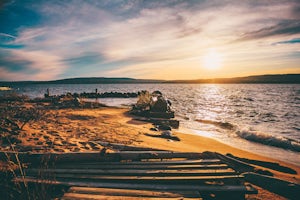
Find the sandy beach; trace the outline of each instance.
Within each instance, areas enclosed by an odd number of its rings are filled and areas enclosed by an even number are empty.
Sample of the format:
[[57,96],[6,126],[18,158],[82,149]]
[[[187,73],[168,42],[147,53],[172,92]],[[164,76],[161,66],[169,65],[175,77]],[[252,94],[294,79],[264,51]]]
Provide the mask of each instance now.
[[[277,163],[295,170],[298,174],[290,174],[268,169],[276,177],[297,183],[300,183],[300,166],[297,166],[268,158],[228,146],[213,139],[191,134],[182,133],[177,131],[177,129],[172,129],[172,134],[180,139],[179,141],[153,136],[159,136],[162,132],[149,130],[153,127],[152,123],[136,120],[128,113],[128,109],[108,107],[100,107],[98,108],[78,108],[46,109],[38,120],[32,120],[25,124],[18,137],[21,141],[19,144],[7,146],[1,146],[2,151],[12,150],[40,152],[80,152],[101,151],[104,147],[99,143],[104,142],[115,143],[139,147],[148,147],[156,149],[185,152],[202,152],[207,151],[216,152],[224,154],[231,154],[238,157]],[[247,199],[264,199],[268,198],[277,199],[286,199],[262,189],[258,188],[259,192],[258,195],[252,195]],[[25,108],[38,107],[33,103],[26,103]],[[258,169],[267,170],[263,167],[256,166]],[[112,149],[106,149],[106,153],[114,150]]]

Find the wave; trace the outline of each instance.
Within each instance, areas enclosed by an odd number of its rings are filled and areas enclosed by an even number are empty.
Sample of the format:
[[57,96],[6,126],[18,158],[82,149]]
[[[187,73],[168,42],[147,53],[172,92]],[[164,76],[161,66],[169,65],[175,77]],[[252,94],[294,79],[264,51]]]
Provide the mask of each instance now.
[[236,131],[236,133],[238,136],[247,140],[263,144],[271,146],[273,146],[290,150],[298,152],[300,152],[300,141],[298,141],[291,139],[283,137],[275,136],[273,136],[269,134],[259,132],[257,131],[244,130],[240,131]]
[[300,141],[294,140],[289,138],[277,136],[274,136],[270,134],[264,133],[258,131],[246,130],[239,130],[238,126],[232,124],[228,122],[215,121],[211,120],[200,119],[196,119],[195,121],[206,124],[210,124],[236,133],[236,135],[240,137],[249,141],[256,142],[262,144],[281,148],[298,152],[300,152]]
[[228,122],[215,121],[211,120],[200,119],[196,119],[195,121],[206,124],[210,124],[220,127],[224,129],[233,130],[237,127],[236,126]]

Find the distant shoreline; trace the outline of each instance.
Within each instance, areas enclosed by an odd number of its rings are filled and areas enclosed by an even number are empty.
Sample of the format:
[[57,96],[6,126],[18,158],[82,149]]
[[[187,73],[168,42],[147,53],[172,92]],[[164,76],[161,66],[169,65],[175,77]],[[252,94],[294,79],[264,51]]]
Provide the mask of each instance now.
[[83,78],[73,78],[56,80],[46,81],[0,81],[0,86],[7,86],[19,84],[300,84],[300,74],[281,74],[279,75],[270,75],[248,76],[244,77],[224,78],[205,79],[183,80],[166,80],[144,79],[122,78],[91,77]]

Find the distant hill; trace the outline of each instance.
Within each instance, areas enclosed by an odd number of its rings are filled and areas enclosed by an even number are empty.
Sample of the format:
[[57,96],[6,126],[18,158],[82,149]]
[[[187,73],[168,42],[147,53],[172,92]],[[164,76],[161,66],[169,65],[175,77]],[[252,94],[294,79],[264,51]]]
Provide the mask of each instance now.
[[113,84],[111,83],[116,84],[121,83],[119,84],[134,83],[153,83],[164,82],[160,80],[142,79],[124,78],[114,78],[96,77],[92,77],[90,78],[74,78],[51,81],[46,82],[48,83],[63,84]]
[[147,83],[159,83],[166,82],[163,80],[159,80],[143,79],[123,78],[115,78],[95,77],[87,77],[85,78],[73,78],[57,80],[47,81],[24,81],[4,82],[0,82],[0,84],[48,84],[128,84]]
[[284,74],[282,75],[267,75],[249,76],[245,77],[225,78],[207,79],[187,80],[176,80],[166,81],[169,83],[253,83],[251,84],[260,83],[279,84],[285,84],[283,83],[290,84],[300,84],[300,74]]
[[17,84],[134,84],[157,83],[191,83],[195,84],[204,83],[247,83],[251,84],[258,83],[282,84],[286,83],[289,84],[300,84],[300,74],[283,74],[281,75],[269,75],[249,76],[245,77],[225,78],[207,79],[185,80],[172,80],[168,81],[164,80],[140,79],[126,78],[113,78],[97,77],[77,78],[73,78],[57,80],[49,81],[24,81],[6,82],[2,81],[0,86],[7,86]]

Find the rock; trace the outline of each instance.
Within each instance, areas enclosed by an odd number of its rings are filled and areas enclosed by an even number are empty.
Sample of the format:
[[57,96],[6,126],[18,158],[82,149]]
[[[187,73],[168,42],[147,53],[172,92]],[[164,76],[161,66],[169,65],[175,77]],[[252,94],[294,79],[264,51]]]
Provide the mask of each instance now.
[[158,129],[154,127],[150,128],[151,131],[158,131]]
[[168,138],[172,137],[172,132],[170,131],[165,131],[161,133],[161,136],[165,138]]
[[173,136],[171,131],[165,131],[161,133],[161,137],[167,139],[169,139],[175,141],[180,141],[180,140],[177,136]]
[[169,131],[173,129],[169,126],[167,125],[159,125],[157,126],[159,130],[169,130]]
[[169,106],[167,101],[164,97],[160,96],[159,96],[155,99],[156,98],[152,98],[151,106],[150,111],[153,112],[167,112],[169,110]]
[[162,96],[162,92],[161,92],[157,90],[151,93],[153,94],[151,95],[156,96]]

